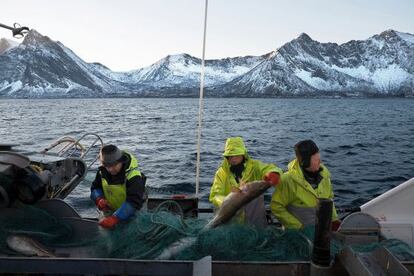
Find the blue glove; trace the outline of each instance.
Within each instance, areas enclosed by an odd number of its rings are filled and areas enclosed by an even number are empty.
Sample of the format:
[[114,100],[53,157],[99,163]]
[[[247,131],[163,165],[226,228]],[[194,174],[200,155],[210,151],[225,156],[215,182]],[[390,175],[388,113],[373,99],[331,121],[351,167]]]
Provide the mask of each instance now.
[[124,221],[128,219],[134,215],[136,210],[129,202],[125,201],[121,206],[121,207],[116,210],[113,215],[114,215],[120,219],[118,220]]

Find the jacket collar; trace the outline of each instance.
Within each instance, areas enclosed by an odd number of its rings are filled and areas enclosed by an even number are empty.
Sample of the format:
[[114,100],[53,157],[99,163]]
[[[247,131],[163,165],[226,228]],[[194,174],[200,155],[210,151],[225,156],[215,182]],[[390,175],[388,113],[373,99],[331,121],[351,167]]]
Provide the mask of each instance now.
[[[317,197],[318,197],[315,190],[306,180],[300,167],[299,163],[296,158],[289,163],[288,167],[288,171],[291,176],[297,184],[301,185],[304,189],[308,191]],[[320,173],[322,178],[321,183],[323,179],[329,177],[326,167],[322,164],[321,165],[321,169]]]

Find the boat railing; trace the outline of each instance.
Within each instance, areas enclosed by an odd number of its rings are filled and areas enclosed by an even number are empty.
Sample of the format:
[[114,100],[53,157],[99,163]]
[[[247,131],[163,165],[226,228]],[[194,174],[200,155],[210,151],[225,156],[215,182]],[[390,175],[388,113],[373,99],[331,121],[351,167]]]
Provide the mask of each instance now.
[[[64,136],[58,139],[43,150],[39,153],[54,155],[67,158],[72,157],[77,157],[85,161],[88,159],[87,170],[98,160],[99,156],[99,152],[95,155],[91,157],[91,150],[99,144],[99,149],[103,147],[103,141],[99,135],[95,133],[86,133],[78,139],[70,136]],[[81,142],[83,142],[92,136],[92,142],[90,142],[88,146],[84,146]]]

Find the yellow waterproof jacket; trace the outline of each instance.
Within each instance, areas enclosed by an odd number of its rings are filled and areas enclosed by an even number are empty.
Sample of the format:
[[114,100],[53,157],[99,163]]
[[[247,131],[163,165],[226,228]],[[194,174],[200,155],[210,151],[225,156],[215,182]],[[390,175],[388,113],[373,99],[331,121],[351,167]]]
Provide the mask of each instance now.
[[123,151],[123,154],[127,154],[130,158],[130,162],[129,166],[125,171],[125,183],[108,183],[108,180],[101,175],[102,179],[102,188],[106,199],[113,210],[117,210],[125,202],[126,198],[126,181],[127,181],[136,176],[141,176],[141,172],[138,169],[138,161],[133,155]]
[[[322,171],[320,172],[322,179],[317,188],[315,189],[306,181],[297,159],[295,159],[288,164],[288,172],[283,174],[281,183],[276,189],[272,196],[271,205],[272,212],[277,218],[286,228],[295,229],[301,228],[305,225],[314,224],[315,220],[316,208],[317,207],[319,198],[326,198],[333,199],[334,195],[332,185],[330,179],[330,173],[326,167],[321,164]],[[332,221],[337,220],[338,217],[335,206],[333,204]]]
[[[240,182],[245,183],[258,180],[262,180],[268,172],[275,172],[282,175],[282,170],[277,167],[273,164],[267,164],[257,160],[251,159],[247,153],[242,140],[240,137],[235,137],[227,139],[224,155],[225,156],[244,155],[245,159],[245,163],[244,164],[245,168],[242,174],[242,177]],[[230,170],[230,165],[226,158],[225,158],[216,173],[210,192],[209,201],[216,207],[220,207],[225,197],[231,192],[231,188],[235,187],[239,188],[240,184],[236,180],[234,175]]]

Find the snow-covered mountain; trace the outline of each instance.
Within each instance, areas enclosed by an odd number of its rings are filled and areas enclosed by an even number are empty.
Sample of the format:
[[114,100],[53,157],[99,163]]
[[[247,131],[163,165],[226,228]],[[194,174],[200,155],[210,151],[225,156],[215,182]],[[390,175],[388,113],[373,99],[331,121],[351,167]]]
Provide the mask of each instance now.
[[237,90],[245,96],[254,95],[263,96],[283,95],[287,96],[298,95],[330,95],[334,94],[357,95],[412,95],[414,88],[414,35],[389,30],[363,41],[352,41],[339,45],[335,43],[320,43],[311,39],[307,34],[302,34],[297,38],[279,48],[274,52],[263,62],[248,72],[221,86],[217,87],[213,90],[214,95],[227,94],[234,95]]
[[[207,60],[205,74],[206,96],[229,96],[248,97],[334,95],[389,95],[393,96],[412,95],[414,90],[414,35],[389,30],[365,40],[348,42],[340,45],[333,43],[320,43],[303,34],[279,48],[275,51],[258,57],[252,56],[229,58],[217,60]],[[114,72],[100,63],[88,63],[79,58],[75,53],[61,43],[54,41],[32,29],[20,45],[4,39],[0,40],[0,97],[97,97],[120,96],[197,96],[200,80],[201,60],[186,54],[170,55],[147,67],[127,72]]]
[[119,82],[102,74],[98,74],[94,69],[99,65],[86,63],[69,49],[59,42],[52,41],[48,36],[43,36],[34,30],[32,30],[18,47],[15,47],[0,55],[0,95],[12,97],[39,97],[80,96],[90,97],[91,96],[99,96],[106,91],[110,91]]
[[[186,54],[180,54],[178,55],[170,55],[150,66],[137,71],[133,73],[134,77],[137,82],[144,83],[158,87],[198,87],[200,82],[201,60]],[[207,60],[205,63],[205,86],[212,86],[226,83],[237,77],[247,72],[252,68],[259,63],[264,60],[264,56],[258,57],[249,57],[242,57],[230,58],[219,60]]]

